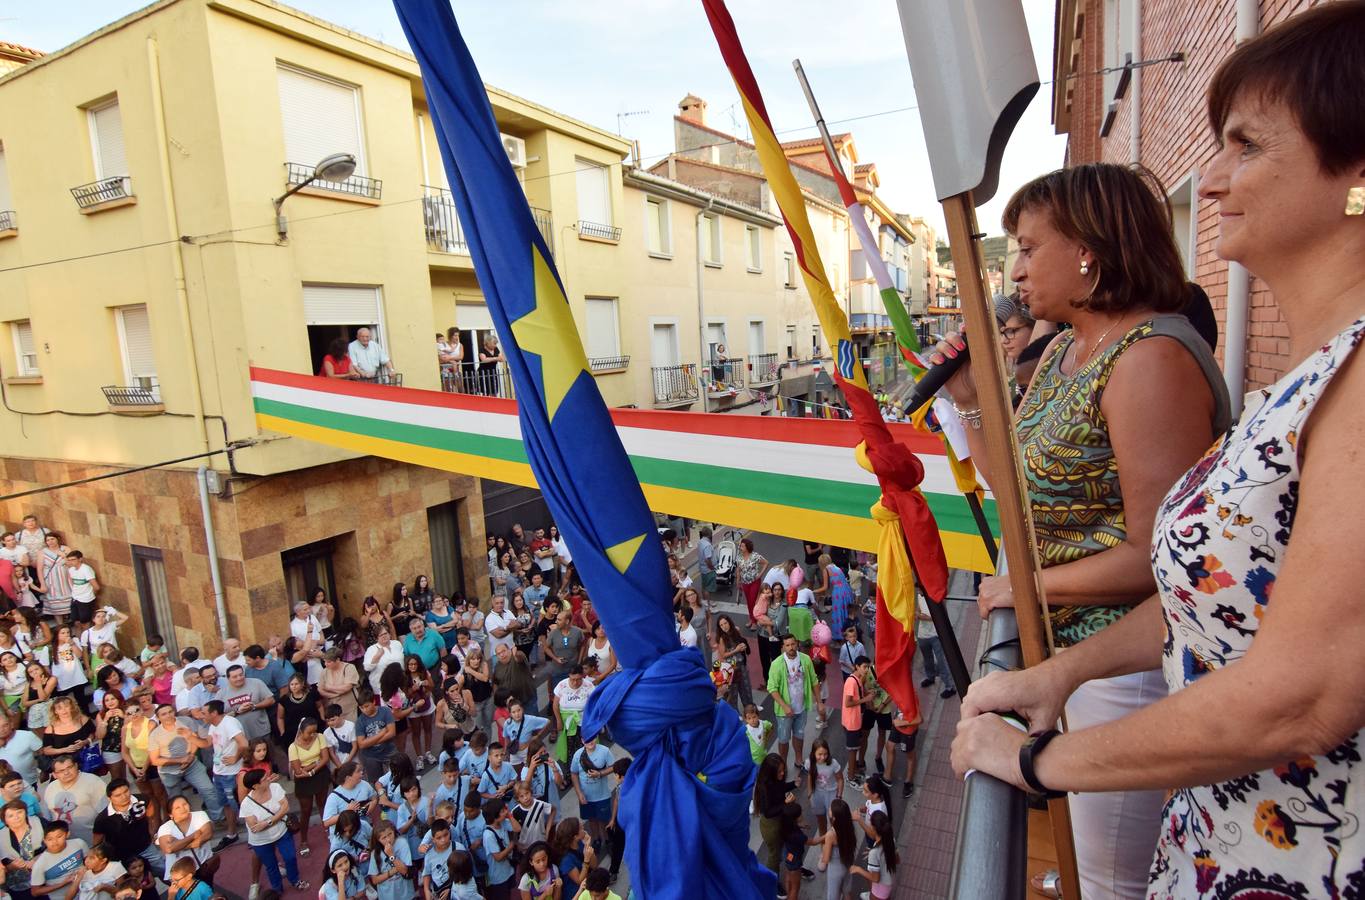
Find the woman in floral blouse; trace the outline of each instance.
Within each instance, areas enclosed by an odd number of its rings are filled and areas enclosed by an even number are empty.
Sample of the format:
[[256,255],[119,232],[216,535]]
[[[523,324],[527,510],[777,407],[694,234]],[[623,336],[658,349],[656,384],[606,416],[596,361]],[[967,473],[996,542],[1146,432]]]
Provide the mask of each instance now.
[[[1365,364],[1353,353],[1365,335],[1365,93],[1336,91],[1334,86],[1365,83],[1365,3],[1324,4],[1290,19],[1235,50],[1216,73],[1209,89],[1209,115],[1219,148],[1200,180],[1200,194],[1215,203],[1221,221],[1216,253],[1243,264],[1272,290],[1288,328],[1291,368],[1276,384],[1247,394],[1242,418],[1168,494],[1158,513],[1150,552],[1159,593],[1098,635],[1026,672],[991,675],[974,685],[965,700],[952,758],[957,771],[977,768],[1022,786],[1069,791],[1163,790],[1167,796],[1147,892],[1150,897],[1357,897],[1365,884],[1365,764],[1365,668],[1357,658],[1365,642],[1365,559],[1355,543],[1365,524],[1365,480],[1359,476],[1360,448],[1365,445]],[[1149,669],[1160,663],[1171,696],[1114,722],[1061,735],[1030,755],[1023,736],[990,712],[1017,709],[1038,733],[1052,727],[1069,692],[1082,681]]]

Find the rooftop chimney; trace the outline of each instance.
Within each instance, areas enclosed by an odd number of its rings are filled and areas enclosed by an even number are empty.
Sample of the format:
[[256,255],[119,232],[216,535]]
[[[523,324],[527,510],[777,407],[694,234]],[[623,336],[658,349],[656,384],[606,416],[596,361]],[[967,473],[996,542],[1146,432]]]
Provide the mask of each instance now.
[[705,119],[706,101],[690,93],[678,103],[680,117],[686,120],[699,125],[705,125]]

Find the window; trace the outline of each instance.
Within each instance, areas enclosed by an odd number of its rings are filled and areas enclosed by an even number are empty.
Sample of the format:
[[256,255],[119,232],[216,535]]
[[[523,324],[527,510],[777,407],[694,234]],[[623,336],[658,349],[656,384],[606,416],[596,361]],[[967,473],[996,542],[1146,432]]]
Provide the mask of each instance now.
[[131,545],[131,552],[142,617],[142,627],[145,634],[160,634],[164,640],[167,654],[173,658],[178,656],[178,648],[172,615],[170,593],[166,576],[162,551],[154,548]]
[[116,99],[87,110],[96,177],[97,181],[129,174],[119,105]]
[[432,564],[432,585],[435,590],[447,595],[465,590],[460,534],[460,523],[469,521],[464,500],[454,500],[428,508],[427,512]]
[[[13,209],[7,167],[6,157],[3,143],[0,143],[0,212],[8,211]],[[0,230],[5,230],[1,226]]]
[[749,354],[753,356],[765,354],[766,350],[765,329],[765,322],[761,320],[751,320],[749,323]]
[[12,322],[11,327],[15,347],[18,375],[31,377],[40,375],[38,360],[31,322],[27,320]]
[[287,596],[292,601],[312,597],[318,589],[323,590],[336,607],[337,594],[333,562],[335,552],[334,539],[328,539],[283,551],[280,555],[283,570]]
[[793,253],[788,252],[783,254],[784,278],[784,284],[786,288],[792,289],[796,289],[796,271],[795,258]]
[[1135,45],[1133,30],[1136,7],[1134,0],[1105,0],[1103,12],[1103,34],[1102,38],[1103,64],[1106,70],[1104,77],[1104,100],[1106,104],[1117,99],[1119,85],[1125,82],[1126,71],[1118,67],[1124,66],[1127,55],[1131,54]]
[[706,328],[707,340],[706,357],[707,361],[715,361],[717,357],[717,348],[726,345],[726,331],[724,322],[708,322]]
[[1197,173],[1191,172],[1170,195],[1173,235],[1183,261],[1187,278],[1193,280],[1195,271],[1197,238]]
[[795,325],[786,325],[787,338],[786,347],[787,359],[795,359],[797,356],[797,346],[796,333],[797,329]]
[[579,221],[609,226],[614,224],[611,209],[611,202],[607,167],[576,157],[576,181]]
[[340,339],[350,344],[360,327],[371,327],[373,339],[386,349],[382,315],[380,289],[372,286],[303,284],[302,289],[305,322],[308,331],[311,371],[320,371],[323,357],[332,341]]
[[368,175],[365,159],[359,88],[281,64],[277,69],[279,93],[283,125],[286,162],[295,163],[310,169],[327,156],[338,153],[351,153],[357,160],[355,175]]
[[746,231],[748,262],[748,272],[762,272],[761,232],[759,228],[754,225],[746,225]]
[[818,324],[812,326],[812,337],[811,352],[812,358],[819,358],[821,355],[821,328]]
[[146,305],[116,308],[116,319],[126,380],[128,386],[142,386],[155,390],[158,386],[149,317]]
[[586,324],[585,347],[587,355],[591,360],[616,358],[621,356],[618,309],[618,300],[614,298],[586,297]]
[[668,201],[663,199],[646,198],[646,214],[647,248],[650,255],[672,256],[672,240]]
[[652,326],[652,366],[657,367],[670,367],[679,365],[679,354],[677,330],[676,324],[670,323],[657,323]]
[[702,218],[702,229],[700,237],[704,261],[707,265],[719,267],[723,263],[722,254],[721,221],[717,215],[705,214]]

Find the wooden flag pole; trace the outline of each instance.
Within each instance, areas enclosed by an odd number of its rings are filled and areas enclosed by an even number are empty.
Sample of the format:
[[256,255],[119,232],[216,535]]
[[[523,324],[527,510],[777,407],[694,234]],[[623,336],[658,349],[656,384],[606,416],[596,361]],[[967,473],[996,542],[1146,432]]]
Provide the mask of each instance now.
[[[1022,468],[1014,429],[1013,410],[1008,398],[1005,362],[996,336],[997,328],[986,280],[972,193],[968,191],[942,200],[961,304],[971,345],[971,360],[982,416],[983,435],[1011,585],[1024,667],[1036,666],[1049,656],[1049,643],[1043,617],[1045,602],[1040,584],[1031,516],[1026,502]],[[1081,897],[1067,801],[1065,797],[1049,801],[1048,810],[1062,881],[1062,897],[1072,900]]]

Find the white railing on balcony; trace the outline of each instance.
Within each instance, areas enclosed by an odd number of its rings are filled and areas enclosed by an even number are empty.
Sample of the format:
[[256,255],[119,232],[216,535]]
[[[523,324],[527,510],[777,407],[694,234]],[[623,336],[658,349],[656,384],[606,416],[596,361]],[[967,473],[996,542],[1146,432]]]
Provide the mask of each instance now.
[[779,379],[779,362],[777,353],[766,353],[764,354],[753,354],[748,357],[749,370],[748,381],[749,385],[768,385],[776,383]]
[[131,185],[131,177],[124,175],[106,178],[70,189],[71,193],[79,208],[86,209],[105,203],[134,196]]
[[0,210],[0,232],[15,231],[18,229],[16,212],[12,210]]
[[424,185],[423,210],[425,236],[429,249],[440,252],[468,255],[469,251],[453,197],[448,189]]
[[659,406],[675,406],[697,401],[700,396],[696,364],[683,364],[671,366],[652,367],[652,377],[654,393],[654,405]]
[[712,362],[703,369],[703,378],[708,396],[717,397],[736,394],[745,387],[747,372],[747,362],[743,359],[729,359]]
[[442,391],[453,393],[499,397],[507,399],[514,399],[515,395],[512,379],[506,363],[502,363],[495,366],[483,366],[476,363],[466,363],[456,367],[443,367],[441,371]]

